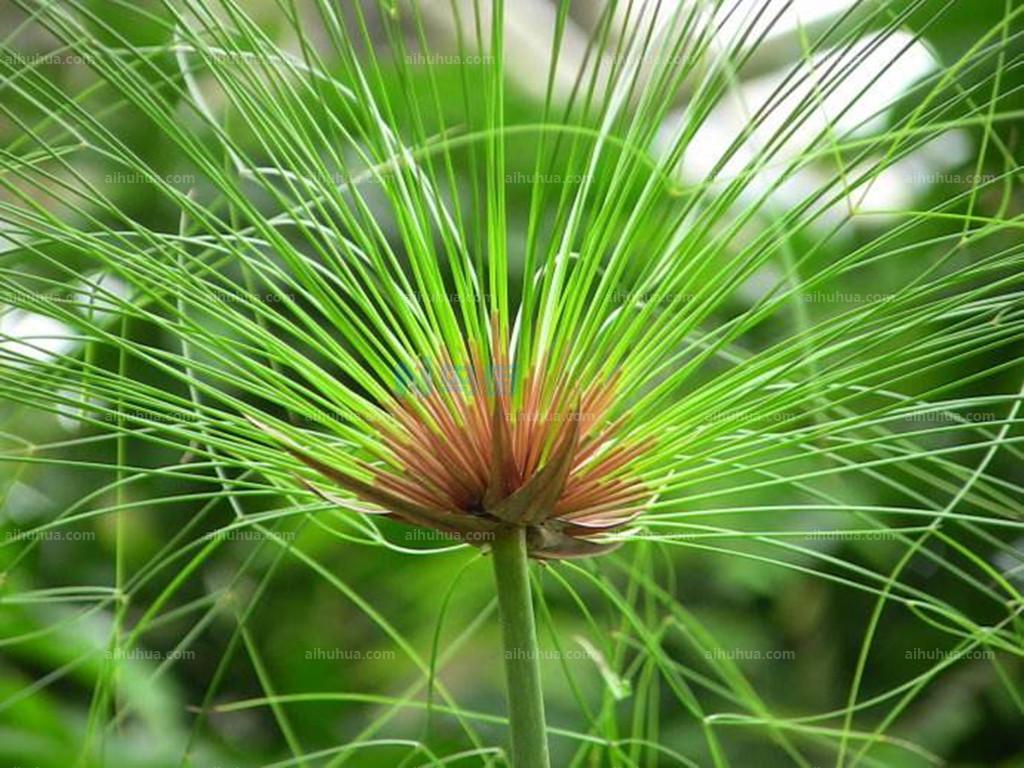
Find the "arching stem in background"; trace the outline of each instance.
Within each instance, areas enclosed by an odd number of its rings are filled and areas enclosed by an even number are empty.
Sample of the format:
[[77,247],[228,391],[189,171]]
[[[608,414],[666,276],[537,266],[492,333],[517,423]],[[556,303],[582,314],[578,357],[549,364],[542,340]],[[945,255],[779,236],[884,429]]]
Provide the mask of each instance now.
[[506,678],[512,762],[513,768],[549,768],[549,761],[535,622],[529,579],[525,529],[516,528],[497,533],[492,548],[503,640],[503,656]]

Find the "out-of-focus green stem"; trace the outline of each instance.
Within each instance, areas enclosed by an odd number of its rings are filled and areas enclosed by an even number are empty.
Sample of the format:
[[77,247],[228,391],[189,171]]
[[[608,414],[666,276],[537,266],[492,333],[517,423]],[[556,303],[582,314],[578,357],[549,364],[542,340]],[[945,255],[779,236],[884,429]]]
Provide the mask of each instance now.
[[528,571],[528,560],[524,529],[516,528],[497,534],[492,548],[503,640],[512,762],[513,768],[550,768],[548,751],[535,622]]

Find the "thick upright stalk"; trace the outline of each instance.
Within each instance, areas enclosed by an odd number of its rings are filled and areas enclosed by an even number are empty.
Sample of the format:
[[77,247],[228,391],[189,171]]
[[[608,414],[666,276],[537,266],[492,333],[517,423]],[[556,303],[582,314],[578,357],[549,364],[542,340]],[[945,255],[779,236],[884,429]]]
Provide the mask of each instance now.
[[514,529],[497,534],[492,549],[502,630],[513,768],[549,768],[549,760],[535,623],[527,564],[527,553],[524,529]]

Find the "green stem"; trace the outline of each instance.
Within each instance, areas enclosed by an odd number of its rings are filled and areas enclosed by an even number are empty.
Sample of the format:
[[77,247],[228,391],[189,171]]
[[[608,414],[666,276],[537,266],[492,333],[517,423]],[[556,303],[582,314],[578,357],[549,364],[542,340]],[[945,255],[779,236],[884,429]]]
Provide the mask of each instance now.
[[536,632],[529,577],[525,530],[518,528],[497,534],[492,548],[503,642],[511,742],[512,768],[549,768],[549,761]]

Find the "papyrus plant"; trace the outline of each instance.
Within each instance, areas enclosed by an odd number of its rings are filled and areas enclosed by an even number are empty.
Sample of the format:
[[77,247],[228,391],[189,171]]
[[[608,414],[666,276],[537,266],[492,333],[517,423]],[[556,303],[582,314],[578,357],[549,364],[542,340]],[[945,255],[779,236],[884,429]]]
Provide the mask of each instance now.
[[[996,462],[1019,464],[1023,271],[1019,166],[1005,126],[1018,119],[1019,11],[1008,4],[951,58],[927,46],[949,2],[860,2],[794,25],[789,2],[450,3],[188,0],[122,5],[113,19],[89,2],[23,0],[0,57],[0,230],[3,303],[0,396],[41,419],[57,413],[86,431],[70,443],[112,445],[110,484],[38,526],[40,531],[103,515],[122,528],[136,503],[127,491],[138,478],[185,478],[208,489],[196,503],[228,503],[235,517],[228,529],[251,528],[328,579],[329,570],[279,533],[296,520],[342,526],[339,546],[397,546],[384,519],[435,532],[444,549],[467,543],[492,557],[505,646],[512,764],[519,768],[549,765],[528,559],[546,560],[558,580],[580,579],[607,599],[625,622],[598,664],[606,680],[620,680],[632,652],[697,728],[704,743],[690,756],[659,740],[641,712],[628,738],[614,725],[615,685],[586,728],[560,732],[577,765],[729,764],[729,727],[744,726],[794,764],[868,764],[879,745],[918,755],[923,748],[887,733],[946,662],[866,700],[860,690],[884,609],[912,611],[968,649],[980,646],[1020,659],[1020,591],[988,556],[1021,528],[1021,480],[993,471]],[[665,634],[677,630],[704,652],[716,646],[645,561],[608,557],[631,587],[622,591],[589,560],[622,545],[705,552],[798,570],[873,598],[847,698],[824,716],[773,715],[735,664],[715,657],[709,674],[693,673],[666,654]],[[180,574],[140,615],[125,608],[141,582],[126,568],[118,538],[110,647],[136,645],[189,575],[218,552],[215,538],[185,549]],[[891,533],[898,558],[864,564],[791,539],[795,512],[825,524]],[[910,175],[943,160],[949,141],[967,143],[969,182],[888,205],[878,189],[919,192]],[[110,737],[129,712],[112,663],[96,685],[83,755]],[[962,576],[988,613],[905,581],[905,567],[915,557]],[[24,436],[7,458],[29,468],[56,462],[68,472],[90,468]],[[309,759],[263,672],[259,682],[297,765]],[[470,733],[473,749],[450,758],[496,759],[443,685],[442,703]],[[175,461],[152,467],[133,457],[144,445],[175,452]],[[335,766],[359,753],[359,741],[321,756]],[[923,49],[933,58],[908,81],[901,74]],[[255,513],[246,504],[271,494],[278,506]],[[636,592],[647,596],[656,620],[636,609]],[[981,424],[962,413],[981,409],[994,415]],[[434,676],[407,643],[423,679]]]

